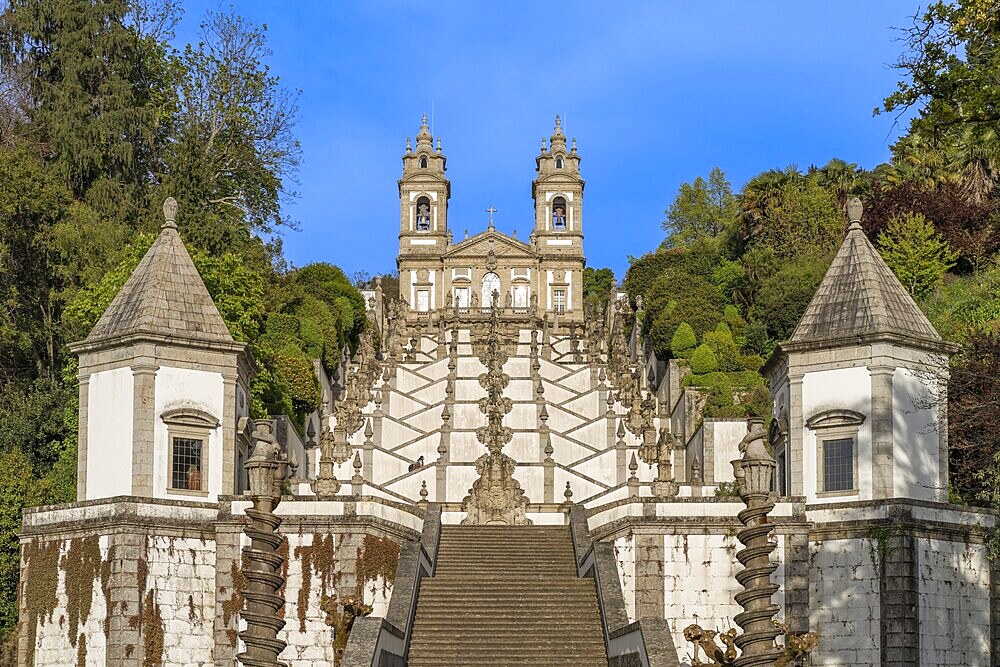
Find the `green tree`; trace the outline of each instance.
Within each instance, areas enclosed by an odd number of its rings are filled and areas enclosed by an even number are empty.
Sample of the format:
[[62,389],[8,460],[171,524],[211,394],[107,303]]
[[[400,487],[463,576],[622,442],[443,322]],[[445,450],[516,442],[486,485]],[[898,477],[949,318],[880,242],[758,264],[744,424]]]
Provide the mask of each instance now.
[[774,202],[768,207],[766,215],[752,230],[749,238],[752,245],[771,249],[779,259],[824,254],[836,248],[842,238],[846,224],[834,195],[813,179],[805,179],[784,187]]
[[731,185],[720,168],[716,167],[711,170],[707,183],[700,175],[691,183],[682,183],[674,201],[666,212],[667,218],[661,225],[668,235],[664,243],[667,247],[682,246],[699,239],[714,239],[734,228],[739,212],[737,201],[732,192]]
[[610,299],[616,283],[614,272],[609,268],[596,269],[591,267],[585,267],[583,274],[583,292],[585,305],[590,311],[595,313],[599,316]]
[[67,185],[74,195],[98,209],[103,216],[135,224],[145,199],[151,174],[156,170],[158,153],[166,140],[165,120],[174,105],[173,74],[163,46],[177,11],[175,4],[149,5],[118,0],[11,0],[0,18],[0,34],[4,36],[0,58],[4,67],[29,75],[25,86],[32,138],[47,145],[47,162],[57,179]]
[[920,213],[892,217],[885,230],[879,235],[878,242],[882,255],[886,262],[914,298],[922,297],[940,283],[945,272],[954,265],[958,255],[950,249],[947,243],[935,230],[933,224]]
[[210,14],[202,24],[199,44],[186,46],[181,60],[182,72],[177,113],[172,116],[172,141],[165,153],[161,189],[176,198],[185,214],[178,222],[186,240],[209,251],[219,253],[254,242],[253,232],[268,233],[281,226],[295,226],[280,207],[292,195],[301,151],[292,131],[297,117],[297,94],[283,87],[264,62],[271,55],[265,29],[230,11]]

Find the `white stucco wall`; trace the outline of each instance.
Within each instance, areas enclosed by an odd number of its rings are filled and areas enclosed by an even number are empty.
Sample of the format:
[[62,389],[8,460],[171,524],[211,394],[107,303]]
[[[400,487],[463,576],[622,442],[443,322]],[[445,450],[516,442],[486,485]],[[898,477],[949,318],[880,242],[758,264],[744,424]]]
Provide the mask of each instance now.
[[816,432],[806,427],[803,423],[801,437],[803,452],[803,490],[808,503],[827,502],[842,502],[846,500],[867,500],[872,498],[871,374],[866,366],[805,373],[802,383],[802,412],[803,422],[818,413],[834,409],[847,409],[861,413],[866,417],[858,432],[857,451],[857,478],[855,483],[860,493],[853,495],[818,496],[818,456]]
[[918,564],[920,653],[922,666],[990,665],[990,584],[989,565],[983,545],[947,541],[935,539],[918,539]]
[[158,536],[149,539],[147,554],[148,573],[146,588],[162,619],[163,633],[162,666],[167,667],[209,667],[214,664],[213,653],[215,641],[214,624],[216,615],[215,582],[215,542],[210,540]]
[[[153,497],[192,500],[192,495],[168,493],[169,460],[168,426],[159,418],[165,411],[182,407],[196,408],[213,416],[221,422],[223,415],[224,387],[222,374],[210,372],[161,366],[156,372],[155,397],[153,488]],[[207,496],[194,496],[199,500],[215,501],[221,491],[223,474],[222,429],[221,424],[209,434],[208,443]]]
[[856,538],[831,540],[810,543],[811,564],[809,577],[810,597],[810,627],[821,633],[821,643],[812,656],[812,666],[878,665],[880,661],[880,611],[879,580],[866,539]]
[[86,499],[104,498],[119,495],[130,495],[132,491],[133,385],[133,376],[131,368],[125,367],[94,373],[90,376],[88,388],[87,443],[87,472]]
[[893,462],[895,496],[927,500],[947,499],[947,490],[941,488],[939,465],[940,434],[938,421],[937,388],[934,380],[905,368],[896,368],[893,377]]

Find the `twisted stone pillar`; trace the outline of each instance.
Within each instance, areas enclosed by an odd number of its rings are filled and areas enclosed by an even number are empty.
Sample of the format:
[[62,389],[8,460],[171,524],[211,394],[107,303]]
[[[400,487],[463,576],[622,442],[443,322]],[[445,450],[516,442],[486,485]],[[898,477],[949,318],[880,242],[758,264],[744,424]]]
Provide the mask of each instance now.
[[244,531],[252,543],[243,551],[247,565],[242,569],[246,583],[243,593],[245,603],[242,615],[248,627],[238,634],[245,644],[245,650],[236,657],[244,667],[274,667],[287,665],[277,659],[287,644],[276,637],[284,625],[284,619],[279,615],[284,605],[284,599],[279,593],[285,580],[280,572],[285,559],[276,552],[283,539],[276,532],[282,521],[273,512],[281,499],[281,484],[288,472],[287,459],[271,432],[271,422],[260,421],[253,434],[255,445],[252,455],[246,462],[253,505],[245,510],[251,521]]
[[776,463],[767,449],[763,420],[752,419],[748,421],[748,433],[738,446],[743,457],[732,462],[740,494],[747,507],[737,515],[745,527],[737,533],[737,537],[744,546],[735,556],[745,568],[735,576],[745,590],[736,594],[735,599],[745,610],[733,618],[743,631],[734,641],[742,653],[734,664],[738,667],[773,665],[781,653],[774,643],[780,631],[773,621],[779,609],[772,601],[772,595],[780,588],[769,579],[778,565],[770,560],[770,554],[777,547],[768,539],[773,527],[768,521],[768,513],[775,507],[770,494]]

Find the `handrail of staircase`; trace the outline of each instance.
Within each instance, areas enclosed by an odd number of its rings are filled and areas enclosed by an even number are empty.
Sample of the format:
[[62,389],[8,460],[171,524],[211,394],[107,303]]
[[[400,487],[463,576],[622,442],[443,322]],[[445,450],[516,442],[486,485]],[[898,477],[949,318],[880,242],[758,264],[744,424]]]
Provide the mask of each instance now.
[[385,618],[361,617],[355,619],[340,667],[404,667],[411,634],[421,581],[424,576],[433,576],[436,564],[441,528],[441,505],[437,503],[428,503],[425,508],[421,539],[417,542],[405,542],[401,548],[392,593],[387,613]]
[[594,578],[608,659],[608,667],[679,667],[678,657],[669,627],[665,619],[645,618],[630,622],[628,616],[612,544],[593,540],[590,533],[585,508],[576,504],[570,504],[568,515],[578,576]]

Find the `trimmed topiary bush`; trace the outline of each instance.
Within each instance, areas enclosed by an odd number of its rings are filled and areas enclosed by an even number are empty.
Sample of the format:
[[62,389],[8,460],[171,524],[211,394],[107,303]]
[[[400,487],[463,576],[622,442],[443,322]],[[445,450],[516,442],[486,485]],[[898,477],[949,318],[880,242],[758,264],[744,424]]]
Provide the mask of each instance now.
[[677,328],[674,333],[671,341],[670,348],[672,353],[675,358],[686,358],[694,351],[697,346],[697,338],[694,329],[686,322],[682,322]]
[[689,363],[693,373],[700,375],[715,372],[718,368],[718,359],[714,351],[707,345],[703,343],[694,350],[689,359]]

